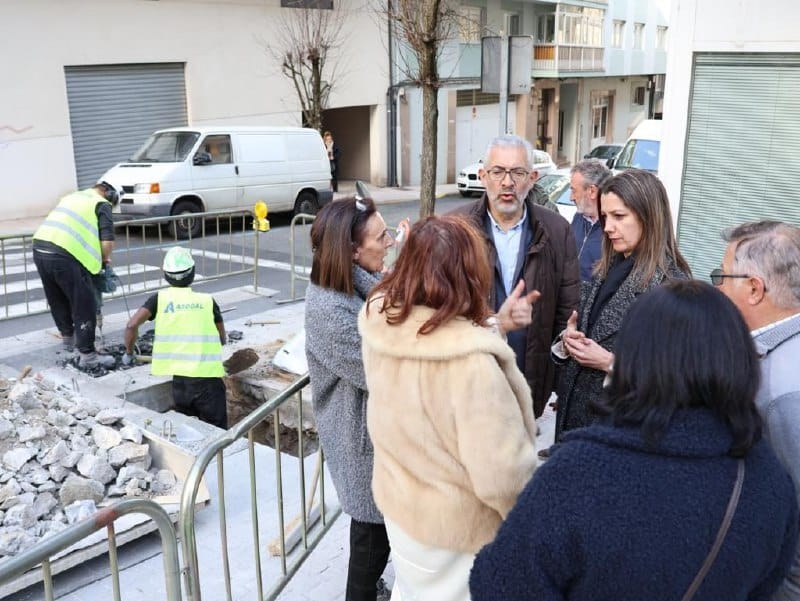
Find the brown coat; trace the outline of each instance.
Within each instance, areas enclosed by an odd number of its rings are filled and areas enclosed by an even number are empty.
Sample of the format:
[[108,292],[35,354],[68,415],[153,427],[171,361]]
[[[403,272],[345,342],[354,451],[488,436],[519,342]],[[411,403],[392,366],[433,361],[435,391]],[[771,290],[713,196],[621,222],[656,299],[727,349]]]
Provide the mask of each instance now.
[[[559,214],[534,204],[529,198],[526,202],[529,228],[524,238],[528,246],[521,272],[525,285],[525,293],[536,289],[542,294],[533,307],[532,321],[526,332],[524,364],[524,374],[531,389],[534,412],[537,417],[541,415],[548,399],[556,386],[556,367],[550,357],[550,347],[555,337],[563,330],[572,311],[578,309],[580,297],[580,275],[575,240],[568,222]],[[487,242],[490,261],[495,270],[495,284],[492,289],[491,305],[499,309],[498,286],[502,288],[502,278],[490,228],[491,224],[487,214],[488,201],[485,194],[480,200],[456,209],[451,213],[467,215],[483,234]]]

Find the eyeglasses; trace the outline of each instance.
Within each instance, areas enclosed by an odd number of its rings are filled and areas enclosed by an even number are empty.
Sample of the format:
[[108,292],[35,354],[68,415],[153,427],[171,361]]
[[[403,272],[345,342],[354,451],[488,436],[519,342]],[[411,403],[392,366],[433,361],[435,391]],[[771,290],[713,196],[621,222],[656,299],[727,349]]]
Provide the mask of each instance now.
[[507,169],[500,167],[493,167],[486,172],[489,178],[493,181],[500,181],[504,180],[506,175],[510,175],[511,179],[516,183],[523,183],[529,176],[530,172],[522,168]]
[[742,274],[725,274],[722,269],[717,268],[711,271],[710,275],[711,281],[714,286],[719,286],[723,284],[724,278],[748,278],[753,276]]

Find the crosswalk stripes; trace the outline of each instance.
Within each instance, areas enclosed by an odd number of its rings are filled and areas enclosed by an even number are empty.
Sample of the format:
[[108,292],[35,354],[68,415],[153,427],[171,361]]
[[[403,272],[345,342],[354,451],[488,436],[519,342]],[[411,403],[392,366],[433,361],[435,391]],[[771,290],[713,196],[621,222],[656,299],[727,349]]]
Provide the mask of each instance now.
[[[40,278],[34,264],[30,245],[16,245],[3,244],[2,249],[2,264],[0,264],[0,294],[2,298],[0,305],[0,319],[22,316],[45,311],[47,308]],[[165,285],[162,276],[161,266],[143,263],[114,264],[115,271],[123,282],[125,295],[130,295],[156,291]],[[191,249],[197,266],[195,281],[199,282],[210,277],[202,273],[219,272],[219,265],[225,265],[227,270],[246,269],[255,263],[252,256],[235,255],[202,249]],[[290,264],[272,260],[260,259],[259,268],[275,269],[282,271],[291,271]],[[310,267],[298,266],[294,269],[297,274],[308,276]],[[109,299],[122,297],[122,290],[104,297]],[[123,260],[125,251],[115,253],[115,259]]]

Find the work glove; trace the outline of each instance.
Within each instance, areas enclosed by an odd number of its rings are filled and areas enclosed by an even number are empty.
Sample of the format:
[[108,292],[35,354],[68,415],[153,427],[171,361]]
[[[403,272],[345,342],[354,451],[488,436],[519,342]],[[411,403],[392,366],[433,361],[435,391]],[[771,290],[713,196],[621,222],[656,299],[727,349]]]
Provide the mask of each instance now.
[[122,355],[121,361],[123,366],[130,366],[134,365],[135,361],[135,357],[131,354],[130,354],[126,352]]

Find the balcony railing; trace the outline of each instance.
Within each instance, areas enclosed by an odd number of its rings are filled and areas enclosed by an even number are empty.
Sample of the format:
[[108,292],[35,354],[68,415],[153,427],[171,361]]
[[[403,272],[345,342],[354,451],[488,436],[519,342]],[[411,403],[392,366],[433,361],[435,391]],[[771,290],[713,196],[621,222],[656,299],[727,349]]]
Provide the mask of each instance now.
[[604,70],[604,48],[600,47],[575,46],[552,44],[535,44],[534,49],[533,65],[534,77],[538,73],[545,72],[549,75],[563,73],[596,72]]

